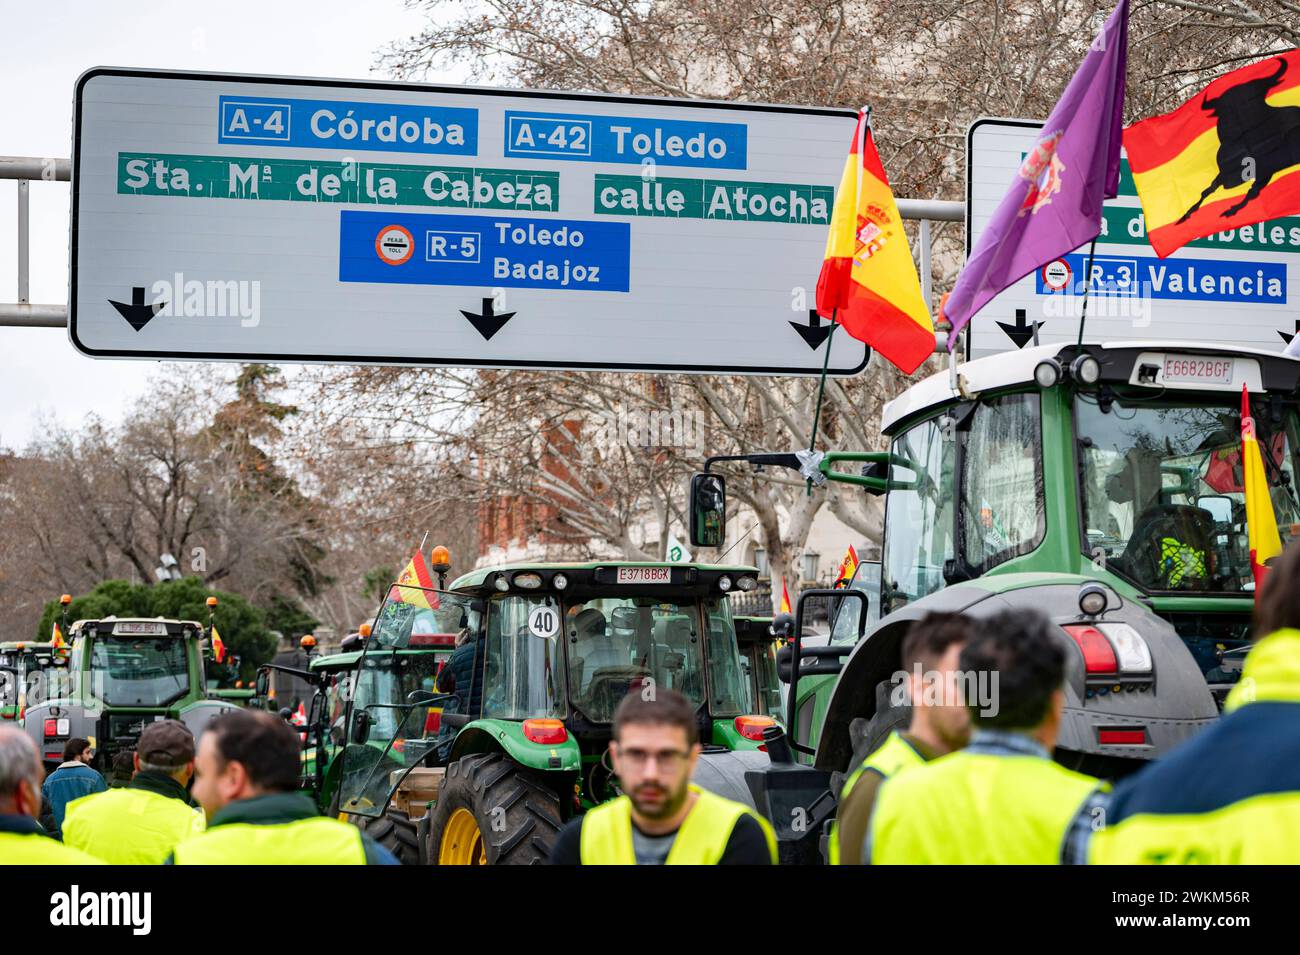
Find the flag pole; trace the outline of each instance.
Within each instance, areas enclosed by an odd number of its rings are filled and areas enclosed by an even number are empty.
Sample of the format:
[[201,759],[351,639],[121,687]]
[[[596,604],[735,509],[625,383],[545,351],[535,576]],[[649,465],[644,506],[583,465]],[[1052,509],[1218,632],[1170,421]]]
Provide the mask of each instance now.
[[[826,351],[818,391],[814,419],[810,435],[809,452],[814,450],[823,400],[833,336],[837,325],[836,321],[837,309],[832,310],[831,327],[826,339]],[[812,489],[812,478],[807,478],[806,495],[811,497]]]
[[1082,347],[1091,281],[1091,273],[1097,236],[1094,236],[1089,248],[1089,252],[1086,269],[1084,290],[1081,309],[1081,316],[1077,346]]
[[[837,326],[836,318],[838,309],[832,309],[831,327],[826,340],[826,352],[818,390],[816,406],[809,444],[809,452],[814,451],[829,364],[829,359],[834,333]],[[861,120],[859,124],[857,148],[856,187],[855,199],[860,199],[862,192],[863,160],[866,133],[870,126],[871,106],[865,105],[860,108]],[[811,477],[806,480],[806,496],[812,496],[812,481]]]

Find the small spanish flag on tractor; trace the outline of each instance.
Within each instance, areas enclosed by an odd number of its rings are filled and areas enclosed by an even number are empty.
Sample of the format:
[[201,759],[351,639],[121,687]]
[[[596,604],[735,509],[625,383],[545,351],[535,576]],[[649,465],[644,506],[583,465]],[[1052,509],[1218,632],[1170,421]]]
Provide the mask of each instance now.
[[792,613],[792,607],[787,587],[783,578],[782,585],[782,594],[779,613]]
[[436,609],[440,606],[436,594],[432,592],[435,585],[424,559],[423,553],[417,550],[390,591],[389,599],[395,602],[405,603],[429,609]]
[[1220,76],[1176,110],[1135,123],[1124,131],[1123,142],[1143,209],[1150,245],[1163,258],[1193,240],[1300,212],[1300,50],[1293,50]]
[[210,629],[210,644],[215,661],[219,663],[223,663],[226,653],[226,649],[223,641],[214,623]]
[[846,586],[851,582],[856,571],[859,561],[854,547],[850,543],[846,554],[840,566],[835,587]]
[[1258,595],[1267,571],[1266,562],[1282,552],[1275,511],[1271,500],[1267,476],[1250,412],[1248,391],[1243,385],[1241,417],[1243,480],[1249,549],[1252,569]]
[[54,621],[52,626],[51,645],[53,649],[65,648],[66,644],[63,636],[57,621]]
[[841,324],[852,337],[866,343],[908,375],[915,371],[935,350],[935,335],[928,306],[922,297],[920,283],[897,206],[872,137],[867,110],[859,114],[858,124],[835,198],[824,260],[816,289],[816,312]]

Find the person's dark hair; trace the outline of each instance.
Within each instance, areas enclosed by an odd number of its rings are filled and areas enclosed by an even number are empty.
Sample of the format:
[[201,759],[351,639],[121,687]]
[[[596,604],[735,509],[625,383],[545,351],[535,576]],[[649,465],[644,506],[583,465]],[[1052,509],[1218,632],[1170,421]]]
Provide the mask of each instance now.
[[1047,617],[1036,610],[1018,609],[1005,611],[977,623],[973,635],[960,654],[960,667],[966,674],[997,673],[996,696],[996,713],[981,715],[981,707],[968,701],[973,722],[980,726],[1008,729],[1030,729],[1038,726],[1048,716],[1052,694],[1064,683],[1066,659],[1063,643],[1054,633],[1055,627]]
[[932,612],[911,624],[901,645],[901,661],[903,669],[910,672],[919,662],[924,670],[932,669],[940,658],[953,644],[969,642],[974,632],[973,622],[962,614],[942,612]]
[[1255,603],[1254,614],[1254,639],[1259,640],[1277,630],[1287,628],[1300,628],[1300,542],[1294,542],[1270,565]]
[[63,761],[66,762],[72,761],[80,758],[86,749],[90,748],[90,741],[84,738],[73,737],[65,744],[63,752]]
[[685,732],[689,746],[697,742],[698,732],[695,707],[681,694],[673,690],[656,687],[648,700],[643,697],[642,691],[635,689],[624,697],[616,709],[613,722],[613,735],[615,740],[620,739],[622,728],[627,725],[664,725],[681,727]]
[[214,735],[221,768],[230,762],[241,762],[252,784],[261,789],[274,792],[290,792],[298,787],[301,751],[298,733],[280,717],[264,711],[238,709],[218,716],[209,723],[205,732]]

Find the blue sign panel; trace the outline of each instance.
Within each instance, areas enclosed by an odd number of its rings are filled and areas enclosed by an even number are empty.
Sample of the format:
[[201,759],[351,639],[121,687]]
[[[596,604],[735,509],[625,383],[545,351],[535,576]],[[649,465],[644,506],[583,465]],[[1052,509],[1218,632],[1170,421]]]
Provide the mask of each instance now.
[[225,144],[254,144],[349,150],[376,150],[473,156],[477,154],[478,110],[465,108],[402,105],[361,102],[221,96],[218,102],[218,142]]
[[[1285,262],[1266,262],[1172,258],[1162,259],[1152,256],[1098,256],[1094,256],[1090,294],[1190,301],[1283,304],[1287,303],[1287,271]],[[1058,266],[1049,265],[1035,272],[1035,289],[1040,294],[1083,294],[1087,256],[1082,253],[1073,253],[1064,257],[1069,270],[1067,277]]]
[[611,116],[527,112],[506,110],[504,156],[592,162],[640,164],[650,161],[658,165],[732,169],[745,169],[747,160],[747,126],[743,124]]
[[454,286],[535,288],[574,291],[628,292],[630,265],[630,227],[629,223],[497,216],[412,214],[345,210],[341,212],[339,278],[342,282],[392,283]]

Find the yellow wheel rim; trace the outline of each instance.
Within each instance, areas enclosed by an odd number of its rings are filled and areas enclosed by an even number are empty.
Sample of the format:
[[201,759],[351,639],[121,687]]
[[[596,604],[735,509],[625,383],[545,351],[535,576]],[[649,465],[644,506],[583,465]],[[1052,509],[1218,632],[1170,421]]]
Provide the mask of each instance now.
[[468,809],[458,808],[452,814],[444,828],[439,848],[438,860],[440,865],[486,865],[486,857],[485,846],[475,817]]

